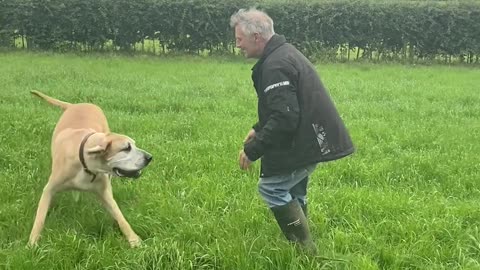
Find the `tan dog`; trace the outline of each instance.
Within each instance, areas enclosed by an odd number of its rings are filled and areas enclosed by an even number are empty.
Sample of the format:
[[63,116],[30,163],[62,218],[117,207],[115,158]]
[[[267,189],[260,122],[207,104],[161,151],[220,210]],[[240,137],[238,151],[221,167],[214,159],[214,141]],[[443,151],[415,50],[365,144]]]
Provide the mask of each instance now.
[[142,169],[148,165],[152,158],[150,154],[140,149],[135,147],[135,142],[127,136],[110,132],[106,118],[100,108],[96,105],[84,103],[78,104],[72,104],[55,99],[33,90],[33,94],[64,110],[63,114],[59,120],[54,131],[51,144],[52,164],[51,174],[42,194],[37,211],[35,221],[29,239],[29,245],[36,245],[43,227],[51,200],[55,193],[65,190],[76,190],[93,192],[112,216],[118,223],[120,228],[132,247],[140,245],[141,240],[126,220],[113,197],[111,183],[111,176],[136,178],[140,176]]

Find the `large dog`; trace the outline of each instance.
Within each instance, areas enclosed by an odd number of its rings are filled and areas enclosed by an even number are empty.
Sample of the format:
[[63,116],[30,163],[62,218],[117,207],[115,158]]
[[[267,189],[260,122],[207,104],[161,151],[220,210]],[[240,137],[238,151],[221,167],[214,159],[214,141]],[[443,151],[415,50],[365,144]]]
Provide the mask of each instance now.
[[65,190],[76,190],[93,192],[112,216],[118,223],[120,228],[132,247],[141,245],[141,238],[134,232],[122,213],[113,197],[111,183],[111,176],[135,178],[139,177],[142,169],[148,165],[152,158],[150,154],[136,147],[132,139],[124,135],[111,133],[105,116],[98,106],[86,103],[72,104],[55,99],[33,90],[31,93],[58,107],[62,108],[64,111],[55,128],[51,143],[52,166],[50,176],[41,196],[29,241],[30,246],[36,245],[41,233],[51,200],[55,193]]

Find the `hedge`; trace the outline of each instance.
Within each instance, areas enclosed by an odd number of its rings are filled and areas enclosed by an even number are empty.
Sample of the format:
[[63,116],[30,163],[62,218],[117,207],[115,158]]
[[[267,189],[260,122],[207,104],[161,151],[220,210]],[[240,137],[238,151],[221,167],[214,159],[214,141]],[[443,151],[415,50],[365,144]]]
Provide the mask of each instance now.
[[308,56],[314,58],[325,57],[351,59],[365,58],[372,59],[400,59],[404,60],[442,58],[449,61],[453,58],[470,63],[477,62],[480,54],[480,3],[476,1],[469,2],[447,1],[328,1],[314,2],[270,1],[256,2],[245,0],[182,0],[178,1],[158,0],[0,0],[0,46],[29,49],[98,51],[115,50],[130,51],[138,49],[159,54],[176,52],[189,53],[235,53],[233,32],[229,25],[229,18],[237,10],[255,5],[264,10],[274,19],[276,32],[284,35]]

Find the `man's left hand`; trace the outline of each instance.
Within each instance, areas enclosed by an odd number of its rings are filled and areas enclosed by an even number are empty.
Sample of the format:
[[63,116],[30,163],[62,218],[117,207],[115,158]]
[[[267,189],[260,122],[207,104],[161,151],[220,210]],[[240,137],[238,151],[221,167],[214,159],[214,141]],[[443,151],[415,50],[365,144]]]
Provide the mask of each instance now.
[[239,157],[239,164],[241,169],[243,170],[247,170],[251,164],[252,163],[247,156],[244,151],[245,150],[240,150]]

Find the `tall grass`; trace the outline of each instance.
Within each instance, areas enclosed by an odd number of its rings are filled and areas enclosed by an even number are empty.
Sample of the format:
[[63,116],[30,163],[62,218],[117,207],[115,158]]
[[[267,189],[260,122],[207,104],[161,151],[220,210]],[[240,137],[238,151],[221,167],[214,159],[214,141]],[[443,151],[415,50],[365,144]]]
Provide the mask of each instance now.
[[[259,163],[248,173],[238,170],[237,156],[242,140],[256,119],[256,98],[250,78],[251,61],[190,57],[159,58],[139,57],[105,57],[19,53],[0,53],[0,211],[0,269],[180,269],[480,269],[480,176],[480,120],[480,70],[457,67],[379,65],[363,64],[318,64],[318,70],[351,133],[357,151],[352,157],[320,166],[312,177],[309,192],[310,222],[315,240],[323,257],[342,261],[305,257],[284,240],[273,218],[256,191]],[[154,160],[138,181],[114,180],[114,196],[133,229],[144,239],[144,246],[131,250],[113,220],[91,195],[83,194],[77,204],[67,192],[54,198],[38,248],[25,248],[41,192],[49,174],[51,133],[61,112],[28,94],[33,88],[68,102],[94,102],[103,108],[113,131],[130,135],[141,147],[154,154]]]

